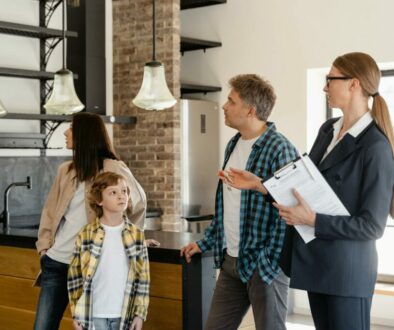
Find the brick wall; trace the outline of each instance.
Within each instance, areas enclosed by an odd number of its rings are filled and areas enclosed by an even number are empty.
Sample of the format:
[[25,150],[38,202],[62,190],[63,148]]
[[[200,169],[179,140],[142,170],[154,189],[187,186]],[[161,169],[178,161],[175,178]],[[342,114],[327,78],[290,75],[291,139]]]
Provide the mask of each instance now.
[[[149,111],[138,109],[130,103],[137,93],[142,82],[144,63],[152,60],[152,0],[113,0],[113,79],[114,115],[131,115],[137,117],[137,124],[133,126],[129,125],[114,125],[114,144],[118,154],[127,164],[143,187],[147,195],[148,207],[163,209],[162,225],[164,230],[178,230],[180,207],[180,114],[178,105],[170,109],[162,111]],[[156,59],[165,65],[167,83],[174,96],[179,100],[180,92],[180,39],[179,0],[156,0]]]

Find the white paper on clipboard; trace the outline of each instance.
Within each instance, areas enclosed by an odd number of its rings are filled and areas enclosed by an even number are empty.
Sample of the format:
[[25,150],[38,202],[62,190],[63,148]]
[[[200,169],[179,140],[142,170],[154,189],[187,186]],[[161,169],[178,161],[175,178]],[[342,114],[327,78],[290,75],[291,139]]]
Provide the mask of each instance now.
[[[264,185],[276,202],[286,206],[292,206],[298,203],[293,194],[293,189],[296,189],[314,212],[319,213],[333,215],[349,215],[349,213],[322,175],[308,156],[304,155],[294,162],[292,162],[276,172],[271,178],[264,182]],[[314,232],[316,228],[305,225],[294,226],[306,244],[315,238]]]

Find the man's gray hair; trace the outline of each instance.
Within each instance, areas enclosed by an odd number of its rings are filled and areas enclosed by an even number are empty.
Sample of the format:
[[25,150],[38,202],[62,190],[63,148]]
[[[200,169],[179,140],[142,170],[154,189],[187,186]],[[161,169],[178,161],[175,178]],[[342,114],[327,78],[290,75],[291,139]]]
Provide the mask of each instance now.
[[276,100],[276,96],[274,90],[272,86],[268,81],[261,77],[255,74],[240,74],[230,79],[229,82],[230,87],[239,94],[240,98],[247,104],[251,106],[255,107],[257,117],[263,121],[267,121],[267,120],[271,113]]

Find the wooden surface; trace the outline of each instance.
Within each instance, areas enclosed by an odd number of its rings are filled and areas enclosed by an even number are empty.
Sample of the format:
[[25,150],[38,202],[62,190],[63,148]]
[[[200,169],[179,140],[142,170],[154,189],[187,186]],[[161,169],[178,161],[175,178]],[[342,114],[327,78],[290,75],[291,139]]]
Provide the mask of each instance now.
[[374,294],[377,294],[390,296],[394,296],[394,286],[393,284],[379,283],[378,283],[375,285],[375,289]]
[[36,251],[37,250],[4,246],[0,246],[0,275],[16,276],[28,279],[35,279],[40,269],[39,261],[39,257]]
[[[15,247],[0,246],[0,330],[21,330],[32,329],[34,321],[36,306],[40,290],[38,287],[32,287],[40,268],[39,263],[39,257],[35,250]],[[60,329],[71,329],[71,314],[68,307]]]
[[177,330],[182,329],[182,300],[165,299],[156,297],[150,297],[150,302],[148,312],[147,320],[143,326],[143,330]]
[[180,265],[161,263],[154,262],[150,262],[151,285],[150,288],[150,296],[172,299],[182,300],[182,266]]
[[[0,330],[25,330],[32,329],[34,324],[35,312],[10,307],[0,306]],[[72,319],[64,317],[62,321],[59,330],[68,330],[72,329]]]
[[[39,258],[35,250],[15,247],[0,246],[0,330],[24,330],[33,328],[35,312],[39,294],[39,288],[32,286],[39,271]],[[182,329],[182,323],[183,319],[182,312],[182,265],[178,264],[171,264],[156,262],[150,262],[151,283],[150,292],[150,303],[148,313],[148,319],[144,326],[144,330],[150,330],[154,329],[161,330]],[[69,309],[67,309],[60,329],[72,329]]]

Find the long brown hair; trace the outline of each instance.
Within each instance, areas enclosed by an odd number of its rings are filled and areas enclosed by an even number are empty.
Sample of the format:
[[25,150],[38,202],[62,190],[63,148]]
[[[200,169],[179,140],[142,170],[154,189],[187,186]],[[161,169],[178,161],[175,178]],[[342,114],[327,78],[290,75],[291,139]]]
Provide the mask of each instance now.
[[385,135],[390,142],[393,154],[394,156],[394,136],[392,123],[387,105],[383,97],[379,95],[379,86],[381,75],[380,71],[374,59],[366,53],[354,52],[337,57],[333,63],[333,66],[346,76],[358,79],[360,83],[365,95],[373,97],[372,110],[372,117],[380,129]]
[[103,167],[104,159],[118,159],[113,149],[106,129],[103,121],[99,115],[92,113],[83,112],[73,115],[71,128],[72,132],[73,150],[73,160],[68,170],[74,169],[76,173],[76,179],[80,182],[93,179]]

